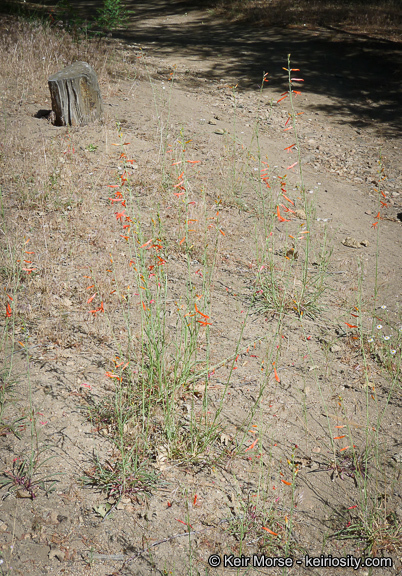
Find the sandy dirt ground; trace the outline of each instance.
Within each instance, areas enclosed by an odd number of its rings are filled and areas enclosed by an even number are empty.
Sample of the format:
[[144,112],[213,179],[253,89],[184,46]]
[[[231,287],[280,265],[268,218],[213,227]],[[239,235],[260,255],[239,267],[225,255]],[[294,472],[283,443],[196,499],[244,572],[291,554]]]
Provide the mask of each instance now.
[[[51,107],[46,78],[64,66],[44,45],[42,74],[36,86],[9,73],[0,79],[2,97],[1,146],[2,235],[2,299],[13,308],[1,317],[3,366],[0,453],[5,482],[0,505],[1,574],[40,575],[284,574],[282,567],[210,566],[210,555],[288,557],[293,564],[287,574],[311,574],[305,555],[362,558],[369,537],[356,529],[353,539],[338,539],[339,531],[358,524],[366,509],[372,514],[373,556],[392,558],[392,568],[314,568],[315,574],[401,575],[401,543],[396,526],[402,523],[400,359],[401,355],[402,179],[400,160],[400,44],[335,30],[304,27],[266,29],[225,22],[206,8],[194,10],[186,3],[149,2],[136,5],[128,27],[99,42],[106,55],[103,64],[81,46],[77,53],[96,68],[105,107],[104,121],[80,128],[55,127],[37,112]],[[169,347],[179,338],[177,312],[191,293],[211,321],[200,331],[197,344],[208,375],[176,390],[175,413],[184,447],[191,432],[192,414],[220,412],[219,433],[209,447],[192,459],[170,452],[162,431],[162,407],[150,416],[149,446],[141,464],[153,478],[134,489],[102,489],[82,483],[85,476],[95,478],[96,461],[113,474],[123,459],[117,447],[116,426],[105,414],[125,382],[110,377],[129,356],[132,383],[142,335],[141,298],[131,245],[125,236],[135,229],[151,269],[153,258],[162,257],[166,271],[165,330]],[[294,130],[288,132],[290,113],[289,98],[277,103],[287,88],[287,54],[303,83],[294,101],[297,117],[297,134],[303,178],[301,186],[299,165]],[[291,296],[299,293],[307,273],[309,295],[323,286],[314,309],[305,298],[299,308]],[[125,422],[126,451],[136,445],[137,423]],[[279,312],[268,298],[273,281],[278,298],[290,296]],[[20,462],[34,463],[31,484],[23,480],[28,473]],[[126,207],[115,194],[118,184],[127,191]],[[209,279],[209,297],[201,297]],[[11,31],[3,24],[2,41]]]

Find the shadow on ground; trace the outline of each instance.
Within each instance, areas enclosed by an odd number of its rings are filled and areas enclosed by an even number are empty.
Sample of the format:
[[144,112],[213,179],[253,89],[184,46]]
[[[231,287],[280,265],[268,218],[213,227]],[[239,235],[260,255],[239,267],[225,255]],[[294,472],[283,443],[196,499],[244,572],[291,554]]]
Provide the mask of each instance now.
[[[269,72],[269,89],[274,89],[276,93],[286,90],[285,77],[282,67],[286,66],[288,53],[292,55],[292,66],[301,69],[301,74],[304,79],[303,90],[305,95],[326,96],[311,104],[315,108],[355,126],[374,125],[381,136],[396,137],[400,135],[402,120],[400,113],[402,98],[400,83],[402,56],[401,43],[384,40],[372,40],[363,35],[347,33],[330,27],[310,29],[301,26],[289,28],[230,23],[216,16],[213,10],[214,1],[208,0],[192,2],[178,0],[149,0],[141,2],[131,0],[125,4],[132,12],[127,27],[113,32],[113,36],[128,45],[135,44],[152,49],[152,54],[164,58],[173,56],[202,68],[202,76],[218,80],[223,79],[238,83],[240,88],[256,88],[260,86],[264,72]],[[81,2],[72,0],[71,4],[83,18],[91,18],[102,4],[100,0]]]

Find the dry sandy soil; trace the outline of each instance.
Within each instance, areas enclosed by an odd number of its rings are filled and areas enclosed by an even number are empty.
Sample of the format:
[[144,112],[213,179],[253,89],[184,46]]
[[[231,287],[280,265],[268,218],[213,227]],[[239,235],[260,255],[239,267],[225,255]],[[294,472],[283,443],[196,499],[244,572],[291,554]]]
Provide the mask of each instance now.
[[[401,574],[401,325],[402,174],[400,170],[400,44],[330,29],[265,29],[229,24],[206,10],[193,10],[181,2],[137,4],[128,28],[100,41],[73,43],[64,35],[4,18],[1,27],[1,88],[2,302],[1,470],[4,481],[0,511],[1,574],[37,575],[183,574],[348,574],[388,576]],[[157,325],[163,316],[166,378],[176,355],[187,351],[180,339],[184,313],[199,320],[196,344],[198,359],[186,381],[174,390],[175,440],[168,440],[164,415],[169,401],[156,403],[149,416],[147,450],[137,443],[143,423],[132,414],[119,428],[110,415],[116,398],[125,398],[122,387],[136,387],[151,363],[141,355],[145,322]],[[75,59],[87,60],[97,71],[105,109],[104,121],[81,128],[55,127],[37,113],[51,107],[46,78]],[[392,557],[392,568],[308,568],[305,556],[363,557],[368,548],[373,558]],[[211,554],[292,558],[293,568],[214,568],[207,563]],[[139,254],[143,254],[150,286],[159,259],[166,277],[162,317],[140,293]],[[297,163],[294,130],[289,130],[289,97],[277,104],[286,87],[288,53],[304,84],[295,100],[298,140],[304,184]],[[217,435],[200,450],[190,444],[195,416],[219,411]],[[123,455],[137,450],[141,466],[150,476],[137,483],[118,481]],[[103,491],[96,469],[113,478]],[[298,302],[304,284],[308,294],[318,296],[313,307],[306,295]]]

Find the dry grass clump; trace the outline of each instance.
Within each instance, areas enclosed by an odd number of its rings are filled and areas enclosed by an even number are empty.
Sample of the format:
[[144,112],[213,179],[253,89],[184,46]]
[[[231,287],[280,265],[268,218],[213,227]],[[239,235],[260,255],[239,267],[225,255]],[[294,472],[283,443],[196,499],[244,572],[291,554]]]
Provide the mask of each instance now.
[[0,23],[0,50],[2,66],[2,80],[7,85],[3,86],[3,98],[17,90],[21,94],[20,105],[29,100],[38,100],[47,89],[47,80],[50,75],[77,60],[87,61],[97,72],[100,83],[108,79],[108,62],[111,56],[111,49],[105,39],[94,39],[90,41],[81,41],[70,34],[62,28],[53,28],[48,25],[44,25],[38,20],[29,21],[25,19],[12,17],[4,17]]

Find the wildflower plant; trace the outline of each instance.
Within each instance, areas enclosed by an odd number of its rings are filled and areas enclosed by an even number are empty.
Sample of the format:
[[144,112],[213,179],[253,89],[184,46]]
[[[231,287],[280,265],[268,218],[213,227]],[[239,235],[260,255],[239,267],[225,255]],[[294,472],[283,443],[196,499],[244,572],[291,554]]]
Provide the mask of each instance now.
[[50,474],[42,473],[41,467],[45,465],[51,458],[41,459],[42,451],[40,450],[36,452],[32,452],[30,456],[24,458],[16,457],[13,462],[12,468],[6,469],[0,477],[0,486],[7,489],[7,494],[16,494],[20,497],[26,497],[26,495],[33,500],[37,497],[39,490],[43,490],[47,495],[54,490],[57,480],[54,473]]
[[[297,160],[287,167],[288,172],[278,177],[280,189],[276,205],[272,206],[273,190],[272,190],[268,163],[260,161],[261,171],[261,182],[268,191],[260,190],[260,197],[262,201],[266,235],[266,248],[264,252],[267,262],[261,262],[257,279],[257,289],[254,296],[256,310],[265,311],[280,316],[295,312],[300,318],[304,315],[314,319],[320,312],[320,301],[327,288],[326,275],[332,252],[325,230],[321,243],[321,248],[316,258],[318,266],[315,274],[311,274],[309,268],[311,264],[311,247],[314,206],[308,201],[302,167],[302,158],[297,126],[300,114],[295,111],[294,100],[301,93],[297,85],[305,80],[293,75],[301,70],[291,67],[290,55],[288,55],[288,67],[283,69],[288,73],[288,89],[277,101],[277,105],[287,98],[291,107],[283,130],[292,131],[294,142],[284,149],[289,154],[296,150]],[[299,195],[296,199],[288,189],[288,176],[297,166],[299,181],[295,189]],[[280,240],[280,250],[275,238],[274,223],[282,227],[286,241]],[[305,219],[305,223],[298,225],[297,218]],[[265,206],[270,206],[271,214],[266,213]],[[275,255],[281,256],[283,260],[279,264]],[[266,195],[271,199],[269,204],[265,199]],[[302,208],[297,208],[298,199]],[[295,282],[295,276],[300,277]],[[299,253],[304,255],[299,257]]]
[[[119,136],[121,144],[120,160],[124,165],[119,177],[120,184],[111,185],[114,192],[110,200],[112,207],[119,206],[115,216],[129,251],[128,270],[130,274],[132,289],[126,291],[125,320],[129,337],[128,348],[119,352],[120,366],[124,364],[124,372],[121,377],[114,373],[110,374],[120,391],[124,390],[124,403],[135,404],[136,410],[129,410],[130,417],[138,421],[141,429],[140,436],[146,441],[152,431],[171,458],[196,458],[203,455],[219,430],[216,421],[208,415],[206,394],[204,403],[198,407],[193,400],[187,417],[177,412],[177,402],[181,396],[188,395],[195,399],[193,387],[203,374],[208,374],[208,331],[212,323],[209,309],[205,310],[208,300],[208,293],[211,274],[204,265],[201,275],[203,279],[201,294],[196,294],[189,281],[184,297],[180,300],[173,299],[168,287],[169,261],[169,252],[160,218],[152,218],[152,227],[145,237],[143,224],[138,214],[137,200],[131,187],[127,167],[131,161],[124,151],[124,137],[119,126]],[[179,217],[183,224],[182,237],[176,241],[178,249],[183,251],[188,274],[190,270],[193,224],[189,207],[191,202],[188,196],[188,182],[186,171],[182,170],[173,186],[172,196],[177,205]],[[140,315],[139,328],[141,335],[139,345],[131,335],[135,312]],[[183,147],[181,159],[173,164],[194,166],[198,162],[186,160]],[[162,414],[162,421],[154,429],[150,423],[157,413]],[[207,354],[199,355],[200,342],[207,342]],[[218,224],[215,228],[215,237],[221,233]],[[167,319],[171,323],[174,317],[174,329],[167,325]],[[206,232],[213,232],[209,223]],[[122,298],[122,291],[116,288]],[[110,259],[113,268],[113,255]]]

